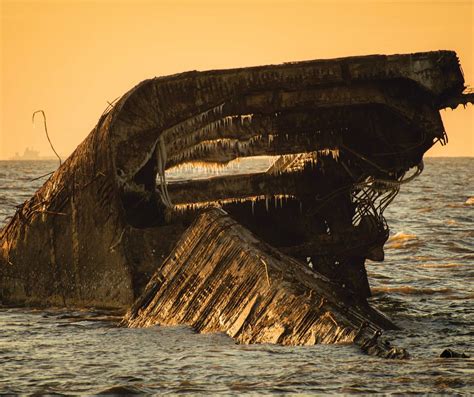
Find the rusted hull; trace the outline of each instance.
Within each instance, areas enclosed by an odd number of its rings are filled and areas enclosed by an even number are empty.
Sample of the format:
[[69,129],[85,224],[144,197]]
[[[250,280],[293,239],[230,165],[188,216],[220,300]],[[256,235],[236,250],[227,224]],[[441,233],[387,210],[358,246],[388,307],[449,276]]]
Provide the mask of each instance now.
[[[103,114],[94,130],[34,196],[20,207],[12,219],[0,232],[0,301],[11,304],[118,307],[127,308],[141,293],[148,280],[196,217],[198,204],[217,205],[224,199],[222,207],[261,239],[299,260],[304,256],[314,257],[314,266],[334,281],[351,286],[362,299],[370,295],[364,267],[365,258],[382,259],[380,252],[388,231],[381,212],[403,181],[403,175],[412,167],[419,165],[424,153],[438,140],[444,142],[446,134],[438,111],[445,106],[473,101],[470,96],[463,95],[464,82],[456,54],[448,51],[403,55],[356,57],[219,71],[193,72],[147,80],[136,86]],[[313,167],[304,162],[296,171],[283,165],[278,172],[249,177],[249,182],[211,180],[204,193],[197,182],[167,188],[164,171],[170,167],[194,161],[223,164],[232,159],[259,154],[297,155],[303,154],[317,160]],[[279,209],[266,211],[264,202],[283,196],[289,200]],[[371,235],[375,235],[359,247],[343,236]],[[254,207],[248,195],[258,196],[260,201]]]

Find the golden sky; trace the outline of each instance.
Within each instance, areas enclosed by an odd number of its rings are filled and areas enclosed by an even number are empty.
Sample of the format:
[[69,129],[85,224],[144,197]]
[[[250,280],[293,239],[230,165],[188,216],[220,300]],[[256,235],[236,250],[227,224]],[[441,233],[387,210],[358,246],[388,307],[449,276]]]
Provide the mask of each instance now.
[[[108,104],[140,81],[152,77],[185,71],[258,65],[293,61],[379,53],[391,54],[444,49],[455,50],[460,58],[467,84],[474,87],[474,1],[277,1],[230,1],[142,1],[82,0],[34,1],[0,0],[1,28],[1,67],[0,158],[8,158],[28,146],[40,150],[42,155],[52,155],[39,118],[34,129],[30,117],[36,109],[46,110],[50,135],[57,151],[67,156],[88,134]],[[449,137],[449,143],[446,147],[436,146],[428,155],[445,156],[474,156],[474,106],[441,112]]]

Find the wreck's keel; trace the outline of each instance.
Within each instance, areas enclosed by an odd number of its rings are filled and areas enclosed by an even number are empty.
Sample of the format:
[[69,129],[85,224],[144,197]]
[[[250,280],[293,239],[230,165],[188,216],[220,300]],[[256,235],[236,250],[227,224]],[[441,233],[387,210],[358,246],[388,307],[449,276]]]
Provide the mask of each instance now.
[[216,209],[204,212],[184,234],[174,250],[152,277],[143,293],[124,317],[123,324],[132,327],[152,326],[156,324],[169,325],[187,324],[200,332],[225,332],[241,343],[277,343],[285,345],[311,345],[319,343],[357,343],[370,353],[388,357],[402,358],[408,356],[403,349],[389,347],[374,337],[379,330],[396,328],[391,322],[351,291],[340,287],[302,263],[282,254],[257,238],[221,210]]

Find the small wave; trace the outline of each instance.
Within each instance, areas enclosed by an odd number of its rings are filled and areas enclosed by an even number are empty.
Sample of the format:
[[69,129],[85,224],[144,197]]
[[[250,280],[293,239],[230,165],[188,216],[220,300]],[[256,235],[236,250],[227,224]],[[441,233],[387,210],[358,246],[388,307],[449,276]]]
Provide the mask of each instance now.
[[474,293],[469,293],[471,294],[463,295],[456,295],[452,296],[452,299],[455,300],[474,300]]
[[387,243],[386,248],[391,248],[393,249],[406,247],[408,245],[418,244],[418,237],[414,234],[407,233],[401,232],[397,232],[397,233],[393,235],[388,239]]
[[463,253],[470,254],[473,252],[469,243],[469,242],[460,241],[458,242],[450,241],[445,244],[445,245],[447,249],[451,252],[458,253]]
[[423,263],[425,264],[421,264],[418,266],[425,268],[437,268],[441,269],[450,268],[457,268],[465,266],[463,264],[455,263]]
[[391,293],[407,295],[427,295],[442,294],[446,294],[452,292],[452,288],[442,288],[438,289],[432,288],[420,288],[409,286],[403,286],[399,287],[375,287],[371,289],[373,296],[385,293]]
[[423,207],[425,208],[421,208],[417,211],[420,213],[425,213],[432,212],[433,210],[433,208],[431,207]]
[[461,208],[465,205],[466,205],[468,204],[458,203],[449,203],[451,204],[446,204],[445,207],[448,208]]
[[464,204],[467,205],[474,205],[474,197],[469,197],[465,202]]
[[404,241],[417,239],[417,237],[415,234],[411,234],[402,232],[397,232],[397,233],[391,236],[388,240],[389,243],[395,241]]
[[437,258],[433,256],[429,256],[425,255],[423,256],[414,256],[413,259],[417,261],[427,261],[436,259]]
[[117,386],[113,386],[106,389],[102,390],[97,393],[99,395],[124,395],[143,394],[144,390],[139,388],[132,385],[119,385]]

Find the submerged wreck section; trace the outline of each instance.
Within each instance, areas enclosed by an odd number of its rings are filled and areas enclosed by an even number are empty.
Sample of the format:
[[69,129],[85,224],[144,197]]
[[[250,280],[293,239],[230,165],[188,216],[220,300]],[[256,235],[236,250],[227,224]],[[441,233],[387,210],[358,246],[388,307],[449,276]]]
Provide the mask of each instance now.
[[[163,263],[187,229],[204,209],[217,206],[272,248],[269,279],[272,283],[272,271],[285,273],[283,263],[301,263],[310,258],[314,270],[342,295],[349,289],[360,303],[371,295],[364,264],[366,259],[383,260],[383,245],[388,236],[388,227],[382,213],[402,185],[421,173],[423,155],[434,143],[448,140],[438,110],[474,102],[473,94],[464,94],[465,86],[457,55],[450,50],[403,55],[382,55],[301,62],[248,68],[185,73],[147,80],[137,85],[105,111],[90,134],[32,198],[21,205],[0,234],[0,301],[5,304],[84,306],[127,308],[141,295],[150,278]],[[207,180],[167,183],[167,170],[185,165],[202,164],[222,167],[234,159],[260,155],[276,156],[278,160],[266,171],[246,175],[218,177]],[[290,277],[295,268],[289,266],[284,283],[275,283],[268,291],[279,299],[278,285],[295,305],[299,298],[287,292],[298,287],[299,279]],[[358,326],[334,317],[342,334],[327,333],[327,338],[344,338]],[[280,317],[286,331],[275,340],[284,342],[297,327]],[[302,344],[311,336],[305,331],[294,331]],[[249,311],[258,313],[256,303],[244,302]],[[257,266],[249,266],[248,271],[256,277]],[[308,298],[300,303],[310,306],[315,302]],[[237,321],[229,314],[225,321]],[[262,338],[266,332],[248,338]],[[310,313],[325,314],[313,308]],[[366,309],[362,317],[374,312]],[[277,262],[278,254],[286,260]],[[213,254],[210,242],[206,247]]]
[[368,353],[390,358],[406,358],[409,354],[403,349],[395,348],[377,338],[382,329],[392,329],[397,328],[380,313],[372,308],[354,292],[335,283],[301,263],[283,254],[258,239],[220,209],[212,209],[203,213],[183,235],[175,248],[151,278],[144,291],[124,317],[122,324],[131,327],[143,327],[155,325],[188,325],[200,332],[225,332],[241,343],[277,343],[285,345],[313,345],[319,343],[357,343]]

